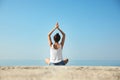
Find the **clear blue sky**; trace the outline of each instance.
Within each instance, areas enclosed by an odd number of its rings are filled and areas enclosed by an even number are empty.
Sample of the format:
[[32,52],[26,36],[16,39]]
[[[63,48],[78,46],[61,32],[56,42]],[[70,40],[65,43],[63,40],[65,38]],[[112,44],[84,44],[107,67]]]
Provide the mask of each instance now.
[[0,60],[5,59],[17,59],[22,60],[26,59],[35,60],[42,60],[49,56],[49,48],[47,39],[47,35],[49,31],[53,28],[57,21],[59,22],[60,27],[66,34],[66,38],[65,45],[63,51],[63,56],[69,58],[69,59],[90,60],[120,60],[120,1],[118,0],[0,0]]

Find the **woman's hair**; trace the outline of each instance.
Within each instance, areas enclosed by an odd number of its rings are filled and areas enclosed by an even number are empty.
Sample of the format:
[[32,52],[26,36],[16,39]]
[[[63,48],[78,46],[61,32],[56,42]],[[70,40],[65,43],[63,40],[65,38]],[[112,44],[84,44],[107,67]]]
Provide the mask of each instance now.
[[58,43],[59,42],[61,37],[60,37],[59,33],[56,33],[54,36],[54,41]]

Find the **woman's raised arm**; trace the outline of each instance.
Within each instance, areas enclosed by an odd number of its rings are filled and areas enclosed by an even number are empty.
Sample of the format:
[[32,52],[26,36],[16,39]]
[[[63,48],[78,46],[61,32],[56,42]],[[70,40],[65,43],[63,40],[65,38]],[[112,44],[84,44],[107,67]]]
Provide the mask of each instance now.
[[51,34],[56,30],[56,26],[54,29],[51,29],[53,30],[48,33],[48,41],[50,47],[52,44],[53,44],[51,38]]
[[58,30],[62,33],[63,38],[62,36],[62,41],[61,42],[62,48],[64,46],[65,38],[65,34],[58,26]]

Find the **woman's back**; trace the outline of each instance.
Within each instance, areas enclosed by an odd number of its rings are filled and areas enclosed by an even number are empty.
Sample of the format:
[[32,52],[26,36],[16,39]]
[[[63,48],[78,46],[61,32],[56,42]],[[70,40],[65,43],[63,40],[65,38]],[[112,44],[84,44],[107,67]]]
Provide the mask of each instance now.
[[63,60],[62,53],[62,48],[60,44],[58,45],[52,45],[50,48],[50,62],[55,63],[57,63]]

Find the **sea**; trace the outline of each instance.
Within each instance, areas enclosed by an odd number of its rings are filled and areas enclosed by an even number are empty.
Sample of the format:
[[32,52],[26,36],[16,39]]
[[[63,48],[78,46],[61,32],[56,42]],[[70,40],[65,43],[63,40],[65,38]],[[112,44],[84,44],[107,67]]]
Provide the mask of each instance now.
[[[120,66],[120,60],[69,60],[68,64],[65,66]],[[49,66],[43,61],[45,60],[0,60],[0,66]]]

